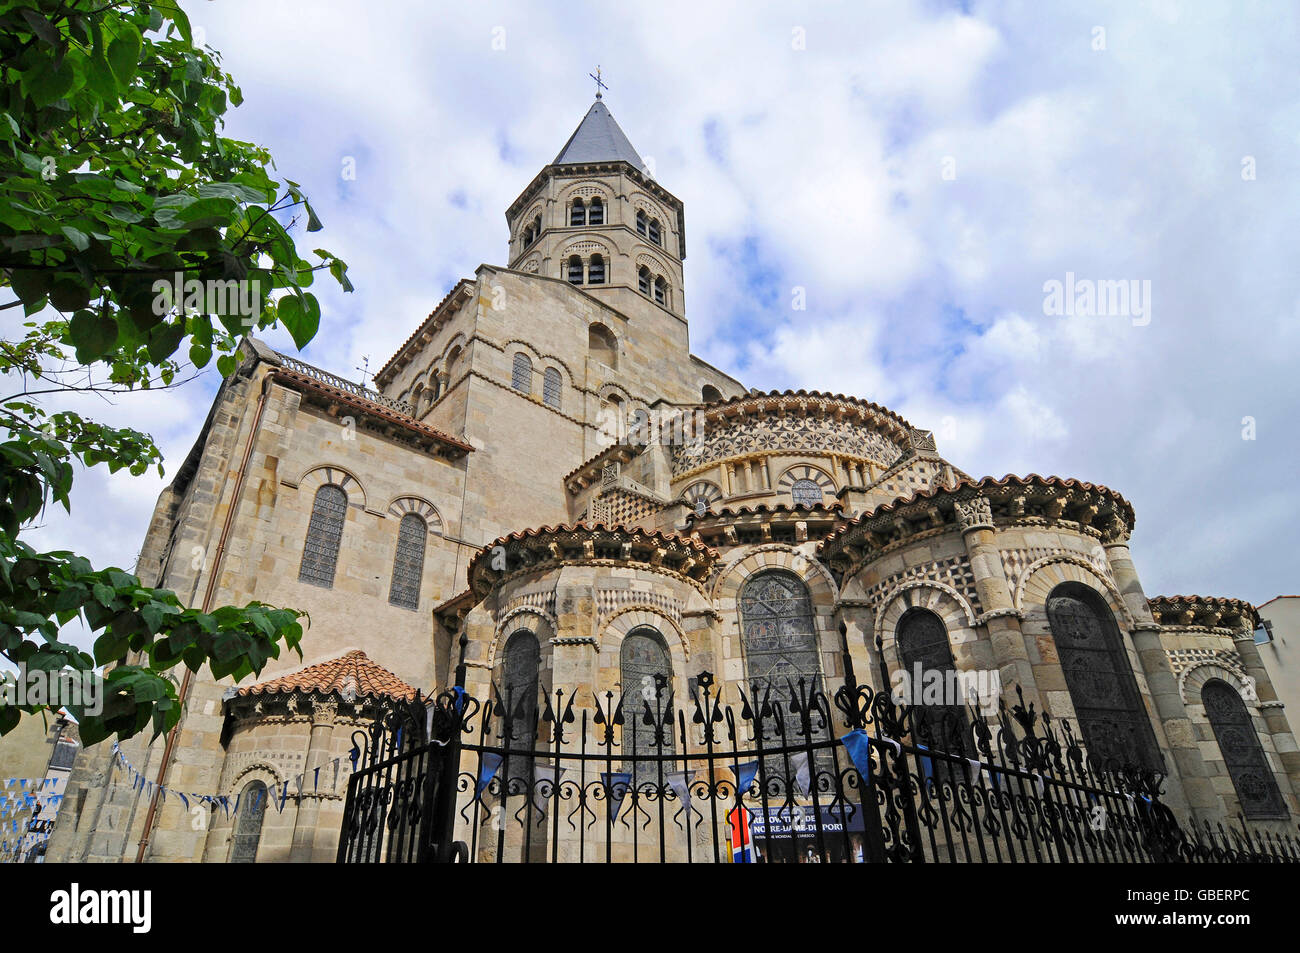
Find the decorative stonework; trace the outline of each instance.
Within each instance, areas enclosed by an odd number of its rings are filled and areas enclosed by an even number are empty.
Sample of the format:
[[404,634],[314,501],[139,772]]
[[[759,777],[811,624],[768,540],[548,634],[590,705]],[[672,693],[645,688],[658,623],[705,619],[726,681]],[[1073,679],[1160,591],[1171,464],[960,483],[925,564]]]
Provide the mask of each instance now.
[[674,575],[699,587],[708,578],[719,556],[715,551],[694,540],[625,526],[596,526],[577,524],[525,530],[498,539],[482,549],[470,562],[468,573],[471,590],[481,599],[503,580],[516,573],[540,571],[564,565],[614,565]]
[[1114,580],[1112,572],[1103,552],[1085,552],[1057,547],[1032,547],[1021,549],[1008,549],[999,551],[1004,573],[1011,591],[1015,591],[1023,574],[1027,567],[1050,557],[1067,555],[1085,559],[1113,584]]
[[913,582],[937,582],[951,588],[965,599],[974,614],[978,615],[982,610],[972,568],[967,557],[961,556],[939,561],[933,561],[912,567],[900,573],[894,574],[867,590],[866,599],[873,607],[879,608],[881,598],[904,583]]
[[436,508],[429,502],[417,497],[408,497],[397,498],[388,506],[388,513],[399,520],[404,516],[412,513],[423,519],[431,536],[440,536],[443,532],[443,525],[441,517]]
[[977,528],[991,528],[993,524],[992,510],[989,501],[982,497],[975,497],[965,501],[956,501],[954,505],[960,527],[963,532]]
[[1259,623],[1259,616],[1253,605],[1243,600],[1228,598],[1177,595],[1173,596],[1159,596],[1148,599],[1153,618],[1163,626],[1196,626],[1210,628],[1225,628],[1251,632]]
[[887,466],[899,457],[900,449],[883,435],[847,418],[796,414],[775,414],[742,417],[715,422],[709,419],[702,441],[686,446],[673,447],[673,476],[677,477],[720,460],[757,453],[788,452],[811,452],[821,454],[836,454],[870,460],[880,466]]
[[603,588],[596,591],[596,600],[600,617],[604,619],[631,605],[642,605],[651,607],[680,625],[684,605],[670,594],[636,589],[615,589]]

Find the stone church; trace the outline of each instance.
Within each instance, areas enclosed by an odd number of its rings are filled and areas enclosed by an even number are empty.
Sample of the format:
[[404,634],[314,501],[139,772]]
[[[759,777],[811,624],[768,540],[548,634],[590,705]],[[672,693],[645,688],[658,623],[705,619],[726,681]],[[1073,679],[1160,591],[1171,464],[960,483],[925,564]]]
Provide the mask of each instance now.
[[942,455],[931,434],[868,399],[824,392],[758,392],[690,353],[683,272],[687,246],[684,202],[656,180],[599,96],[566,143],[506,210],[509,256],[456,283],[365,387],[246,339],[239,369],[223,382],[195,444],[158,502],[137,562],[140,578],[205,608],[258,600],[309,612],[303,659],[282,658],[242,685],[195,676],[169,757],[162,739],[93,747],[79,759],[47,854],[51,860],[124,861],[332,861],[337,846],[354,733],[393,701],[449,688],[463,656],[466,691],[485,698],[491,683],[515,676],[584,693],[614,691],[651,666],[666,671],[679,698],[708,670],[726,692],[765,675],[842,676],[846,646],[858,675],[925,664],[997,673],[1002,694],[1079,725],[1091,750],[1165,768],[1167,803],[1183,817],[1292,828],[1300,805],[1300,753],[1252,638],[1257,611],[1239,599],[1146,596],[1129,549],[1135,511],[1117,491],[1069,477],[972,477]]

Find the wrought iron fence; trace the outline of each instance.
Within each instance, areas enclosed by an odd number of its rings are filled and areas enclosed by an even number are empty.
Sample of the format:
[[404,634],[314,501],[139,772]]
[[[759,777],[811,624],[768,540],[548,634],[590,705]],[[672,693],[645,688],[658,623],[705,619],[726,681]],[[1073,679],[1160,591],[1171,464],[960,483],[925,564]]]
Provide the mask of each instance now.
[[1293,836],[1217,826],[1184,827],[1161,799],[1161,774],[1095,763],[1069,725],[1043,716],[1023,700],[986,718],[975,707],[937,719],[856,681],[846,652],[846,679],[833,693],[806,679],[751,685],[729,704],[709,672],[695,678],[691,695],[679,705],[662,675],[645,691],[580,699],[560,688],[546,694],[535,707],[506,686],[482,701],[458,689],[442,695],[428,708],[425,737],[413,744],[394,719],[355,739],[365,761],[350,778],[339,861],[692,862],[1001,862],[1298,861],[1300,845]]

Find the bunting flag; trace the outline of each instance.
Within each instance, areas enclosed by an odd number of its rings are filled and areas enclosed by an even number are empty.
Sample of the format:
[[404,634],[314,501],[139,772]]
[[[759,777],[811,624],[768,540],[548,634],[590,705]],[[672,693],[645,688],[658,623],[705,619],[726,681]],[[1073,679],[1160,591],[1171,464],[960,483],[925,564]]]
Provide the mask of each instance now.
[[742,797],[749,791],[759,770],[759,760],[738,764],[736,768],[737,782],[737,796]]
[[317,792],[319,788],[319,784],[320,766],[317,766],[314,770],[313,793]]
[[841,737],[840,740],[863,781],[869,783],[871,776],[871,756],[870,737],[864,729],[856,729]]
[[[934,780],[933,759],[927,754],[918,754],[917,759],[918,765],[922,773],[923,781],[929,784],[933,784]],[[916,748],[918,752],[928,752],[928,747],[922,744],[916,744]]]
[[804,795],[811,794],[811,776],[809,756],[807,752],[798,752],[791,759],[791,764],[794,768],[794,786],[797,792]]
[[[560,777],[566,769],[555,765],[535,764],[534,769],[535,780],[533,787],[533,804],[538,812],[544,814],[548,799],[554,796],[554,792],[559,783]],[[551,795],[544,794],[543,787],[539,782],[550,782]]]
[[288,792],[288,782],[287,780],[282,783],[282,791],[278,808],[278,813],[282,813]]
[[665,782],[681,801],[684,807],[689,807],[691,802],[690,784],[688,775],[692,772],[682,771],[671,772],[665,775]]
[[482,755],[479,776],[476,787],[475,798],[481,800],[482,795],[499,768],[502,761],[502,755],[488,752]]
[[611,803],[612,809],[609,815],[611,821],[620,814],[622,803],[629,791],[632,775],[626,772],[610,772],[599,775],[601,780],[606,789]]

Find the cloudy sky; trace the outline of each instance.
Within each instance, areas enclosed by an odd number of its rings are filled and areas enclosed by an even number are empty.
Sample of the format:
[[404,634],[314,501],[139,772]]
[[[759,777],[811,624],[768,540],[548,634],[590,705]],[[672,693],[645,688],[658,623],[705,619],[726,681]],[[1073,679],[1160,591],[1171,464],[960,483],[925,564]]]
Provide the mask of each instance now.
[[[604,100],[659,180],[687,204],[686,298],[693,351],[754,387],[823,389],[874,399],[937,434],[940,452],[973,475],[1040,472],[1104,483],[1126,495],[1139,514],[1133,548],[1147,594],[1200,593],[1262,600],[1300,590],[1297,578],[1300,295],[1294,232],[1300,219],[1300,45],[1295,7],[1280,3],[852,3],[811,12],[784,4],[333,2],[190,1],[185,6],[242,87],[247,101],[229,117],[228,134],[269,146],[281,173],[304,185],[327,228],[307,240],[347,259],[356,293],[326,292],[321,330],[305,358],[340,373],[381,365],[457,279],[506,258],[505,208],[565,142],[591,102],[597,63],[610,87]],[[101,564],[133,565],[161,481],[94,474],[79,481],[72,519],[52,516],[35,541],[47,547],[74,545]],[[175,468],[196,436],[216,385],[213,371],[176,393],[125,398],[94,412],[153,432]],[[1046,284],[1133,281],[1144,306],[1127,314],[1048,314]]]

